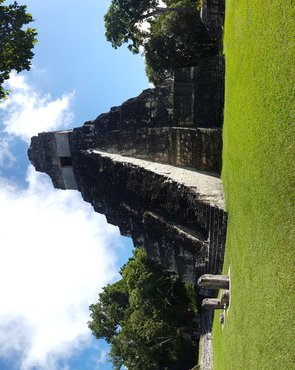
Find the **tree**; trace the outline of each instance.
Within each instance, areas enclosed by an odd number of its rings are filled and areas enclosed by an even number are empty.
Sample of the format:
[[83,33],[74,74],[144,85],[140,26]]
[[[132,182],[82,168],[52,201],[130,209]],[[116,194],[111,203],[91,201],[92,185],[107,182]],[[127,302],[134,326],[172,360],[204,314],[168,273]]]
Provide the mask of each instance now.
[[104,288],[100,294],[98,303],[90,306],[91,320],[88,324],[94,335],[98,338],[104,338],[111,346],[110,356],[115,369],[119,370],[123,364],[130,370],[160,370],[176,368],[185,370],[191,368],[196,361],[198,348],[196,332],[198,328],[197,312],[196,303],[189,293],[189,289],[194,290],[193,286],[188,287],[179,280],[177,276],[163,271],[160,265],[147,259],[146,253],[142,250],[136,250],[134,256],[121,270],[121,280]]
[[150,81],[156,85],[163,82],[172,75],[173,70],[177,68],[197,65],[200,59],[208,56],[215,55],[218,51],[218,45],[216,41],[211,39],[209,34],[198,15],[190,13],[191,14],[177,13],[171,13],[159,16],[154,22],[151,22],[151,38],[146,42],[144,51],[146,63],[146,71]]
[[[161,7],[159,0],[143,0],[139,2],[136,0],[112,0],[109,10],[105,16],[106,37],[112,44],[115,48],[119,47],[124,43],[128,43],[128,47],[132,52],[138,53],[140,49],[146,59],[146,72],[150,81],[156,85],[163,82],[168,78],[172,77],[173,71],[177,68],[191,66],[197,64],[200,58],[202,58],[214,55],[218,52],[218,44],[216,40],[211,38],[207,30],[201,20],[198,11],[200,7],[201,1],[189,0],[165,0],[166,7]],[[144,28],[142,22],[146,22]]]
[[[24,29],[24,26],[33,21],[32,15],[26,12],[27,7],[18,5],[16,1],[15,3],[5,6],[6,5],[0,5],[0,99],[7,97],[8,91],[3,86],[4,81],[8,79],[11,71],[14,70],[17,72],[24,70],[29,70],[31,65],[31,60],[34,54],[33,54],[32,50],[36,42],[37,33],[35,29],[31,28]],[[4,3],[4,0],[0,0],[0,4]]]
[[[193,6],[177,6],[170,0],[166,0],[165,3],[170,7],[160,7],[160,0],[112,0],[111,6],[105,16],[105,20],[106,36],[107,40],[111,42],[114,48],[120,47],[124,43],[131,41],[127,47],[134,53],[139,53],[139,47],[144,45],[150,35],[148,29],[144,30],[142,26],[143,21],[148,21],[152,19],[156,16],[170,12],[187,13],[196,12],[196,8]],[[189,0],[181,0],[187,2]]]

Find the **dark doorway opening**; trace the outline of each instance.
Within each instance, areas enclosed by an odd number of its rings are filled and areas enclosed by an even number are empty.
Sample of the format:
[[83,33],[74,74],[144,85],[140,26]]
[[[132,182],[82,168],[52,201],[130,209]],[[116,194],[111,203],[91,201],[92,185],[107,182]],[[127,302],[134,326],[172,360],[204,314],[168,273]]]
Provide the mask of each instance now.
[[72,166],[72,161],[71,157],[60,157],[59,160],[60,158],[60,163],[61,167],[67,167]]

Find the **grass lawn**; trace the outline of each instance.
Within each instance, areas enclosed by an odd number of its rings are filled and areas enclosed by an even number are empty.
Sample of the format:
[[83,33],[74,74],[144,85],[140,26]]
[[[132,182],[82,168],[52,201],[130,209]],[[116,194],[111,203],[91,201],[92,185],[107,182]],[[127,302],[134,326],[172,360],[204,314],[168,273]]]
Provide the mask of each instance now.
[[227,0],[224,44],[226,59],[226,92],[225,107],[223,167],[222,176],[226,193],[229,216],[229,223],[224,272],[230,268],[231,280],[231,304],[223,331],[218,321],[218,312],[215,316],[213,335],[214,355],[214,370],[268,370],[272,369],[289,370],[295,369],[294,348],[295,344],[294,327],[295,298],[294,293],[295,240],[294,236],[295,222],[294,192],[295,186],[294,166],[295,162],[294,150],[295,138],[294,112],[295,108],[294,90],[295,80],[295,0]]

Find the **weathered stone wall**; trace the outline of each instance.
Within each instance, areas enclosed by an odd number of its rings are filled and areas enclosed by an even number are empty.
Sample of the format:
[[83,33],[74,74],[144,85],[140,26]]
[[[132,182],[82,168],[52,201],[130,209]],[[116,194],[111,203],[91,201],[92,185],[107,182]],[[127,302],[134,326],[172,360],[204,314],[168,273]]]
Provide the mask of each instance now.
[[96,134],[104,134],[108,131],[115,130],[130,130],[140,128],[158,127],[167,126],[173,126],[173,82],[172,80],[156,88],[144,90],[140,95],[135,98],[129,99],[120,106],[111,108],[110,112],[99,115],[94,121],[88,122],[86,124],[94,125],[94,130]]
[[224,24],[225,10],[225,0],[205,0],[201,9],[200,16],[202,21],[212,37],[216,39],[221,39],[222,35],[222,29]]
[[69,133],[72,131],[61,131],[57,132],[45,133],[38,134],[38,136],[33,137],[31,141],[31,145],[28,151],[29,158],[37,171],[46,173],[51,177],[54,187],[60,189],[77,189],[77,186],[72,167],[72,165],[63,167],[61,162],[61,158],[70,158]]
[[194,67],[178,69],[175,73],[174,82],[174,119],[179,126],[192,127],[205,127],[207,128],[222,127],[223,119],[224,97],[224,77],[225,69],[223,56],[213,56],[215,57],[206,58],[200,61],[199,65]]
[[208,259],[209,253],[215,256],[224,246],[224,239],[226,224],[226,213],[224,209],[224,200],[220,179],[215,177],[184,169],[175,167],[93,150],[87,150],[73,158],[75,174],[79,188],[84,200],[90,202],[97,212],[105,214],[108,222],[118,226],[122,234],[132,238],[136,247],[145,247],[150,258],[156,259],[169,271],[177,272],[184,281],[196,282],[197,278],[205,272],[216,272],[221,266],[211,266]]
[[[131,130],[116,130],[108,131],[103,135],[98,135],[91,130],[88,132],[76,130],[69,135],[72,147],[75,147],[82,142],[83,150],[90,148],[98,148],[104,151],[148,160],[161,163],[173,164],[177,166],[188,167],[220,173],[221,169],[222,133],[221,129],[211,129],[176,127],[156,127],[154,128],[143,128]],[[89,144],[86,147],[85,143]]]
[[194,168],[199,170],[211,172],[221,173],[222,157],[222,129],[206,129],[201,128],[195,129],[177,127],[171,130],[169,152],[170,157],[169,163],[177,166]]
[[57,155],[54,132],[50,133],[45,133],[39,134],[31,139],[31,145],[28,151],[28,155],[30,160],[35,167],[36,171],[45,172],[51,177],[54,187],[61,189],[66,189],[65,185],[62,178],[60,170],[59,159]]
[[99,116],[93,121],[87,122],[80,128],[74,129],[70,135],[70,141],[75,150],[85,150],[91,148],[97,148],[112,153],[117,153],[153,161],[220,173],[221,169],[222,128],[223,116],[224,92],[224,61],[222,57],[205,58],[197,67],[180,69],[175,72],[174,80],[154,89],[146,90],[136,98],[130,99],[118,107],[112,108],[109,113],[105,113]]

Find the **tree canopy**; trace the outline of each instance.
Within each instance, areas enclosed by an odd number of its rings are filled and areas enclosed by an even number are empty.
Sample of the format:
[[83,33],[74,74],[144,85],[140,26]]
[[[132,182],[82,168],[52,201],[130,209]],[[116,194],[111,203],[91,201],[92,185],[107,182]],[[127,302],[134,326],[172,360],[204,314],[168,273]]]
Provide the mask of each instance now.
[[197,361],[198,342],[197,337],[198,323],[194,287],[183,284],[176,275],[164,272],[159,264],[148,260],[146,254],[143,250],[136,250],[134,256],[121,270],[122,279],[113,284],[106,286],[99,295],[99,302],[90,306],[91,320],[88,324],[94,335],[98,338],[104,338],[111,346],[110,357],[115,369],[119,370],[123,364],[130,370],[180,369],[185,370],[191,368]]
[[[24,26],[33,21],[32,15],[26,12],[27,7],[24,5],[19,5],[16,1],[10,5],[0,5],[0,99],[7,97],[8,91],[3,86],[4,81],[8,79],[11,71],[14,70],[17,72],[24,70],[29,70],[31,65],[31,60],[34,54],[33,54],[32,50],[36,41],[37,33],[35,29],[29,27],[24,30]],[[4,3],[4,0],[0,0],[0,4]]]
[[207,30],[201,20],[199,14],[200,1],[192,0],[166,0],[161,2],[158,0],[112,0],[111,5],[105,17],[106,39],[111,42],[114,48],[120,47],[122,44],[127,43],[130,50],[135,53],[141,51],[145,58],[146,64],[146,72],[150,81],[156,85],[171,77],[172,73],[176,68],[197,65],[200,58],[216,54],[218,50],[218,46],[217,41],[211,38]]
[[174,12],[161,15],[153,22],[151,22],[151,36],[145,45],[145,49],[146,71],[150,81],[156,85],[172,75],[173,70],[182,67],[197,65],[200,59],[217,53],[218,47],[216,41],[211,39],[207,31],[198,14],[190,13],[177,13]]
[[128,47],[132,52],[137,53],[139,52],[139,47],[144,45],[144,44],[149,38],[150,34],[148,23],[144,28],[142,23],[145,21],[149,23],[155,16],[172,11],[177,12],[196,12],[196,8],[193,6],[184,6],[183,2],[187,4],[188,0],[177,0],[181,4],[176,4],[169,0],[163,1],[168,7],[160,6],[160,0],[112,0],[110,7],[105,16],[105,20],[106,36],[107,40],[111,42],[114,48],[120,47],[124,43],[128,43],[129,41]]

